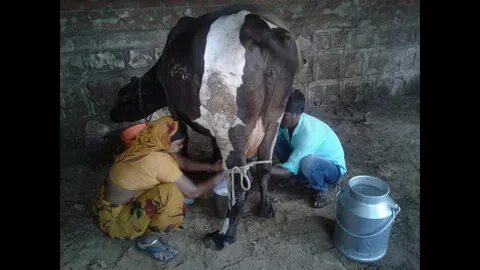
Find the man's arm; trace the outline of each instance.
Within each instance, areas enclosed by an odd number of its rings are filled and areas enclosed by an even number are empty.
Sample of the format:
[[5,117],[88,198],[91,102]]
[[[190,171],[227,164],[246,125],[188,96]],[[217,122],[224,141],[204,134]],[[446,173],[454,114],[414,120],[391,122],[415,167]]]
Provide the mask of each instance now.
[[276,177],[283,178],[289,178],[293,176],[293,173],[288,170],[285,169],[277,166],[273,166],[271,170],[271,175]]
[[317,148],[315,142],[309,137],[303,137],[301,142],[294,148],[287,161],[283,163],[277,165],[277,167],[280,167],[285,170],[289,171],[292,175],[296,175],[299,173],[300,165],[301,160],[305,157],[313,153],[312,150]]

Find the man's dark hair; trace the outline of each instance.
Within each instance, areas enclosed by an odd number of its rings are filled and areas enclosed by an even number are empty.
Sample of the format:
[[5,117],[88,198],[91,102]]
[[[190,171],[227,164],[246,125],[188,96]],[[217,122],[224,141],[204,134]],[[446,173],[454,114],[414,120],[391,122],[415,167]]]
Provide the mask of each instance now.
[[292,113],[300,114],[304,112],[305,104],[305,97],[301,91],[297,89],[292,89],[294,90],[290,95],[287,102],[285,110],[285,112]]

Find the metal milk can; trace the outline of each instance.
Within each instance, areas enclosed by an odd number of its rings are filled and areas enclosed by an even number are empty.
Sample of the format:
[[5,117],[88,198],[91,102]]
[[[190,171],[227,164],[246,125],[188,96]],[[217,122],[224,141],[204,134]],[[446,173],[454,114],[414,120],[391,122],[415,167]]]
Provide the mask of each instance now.
[[381,259],[387,252],[391,229],[396,216],[401,210],[399,206],[393,201],[389,195],[390,189],[387,183],[377,178],[369,176],[357,176],[350,179],[349,183],[337,193],[337,199],[336,222],[333,240],[335,246],[341,253],[350,259],[361,262],[373,262]]

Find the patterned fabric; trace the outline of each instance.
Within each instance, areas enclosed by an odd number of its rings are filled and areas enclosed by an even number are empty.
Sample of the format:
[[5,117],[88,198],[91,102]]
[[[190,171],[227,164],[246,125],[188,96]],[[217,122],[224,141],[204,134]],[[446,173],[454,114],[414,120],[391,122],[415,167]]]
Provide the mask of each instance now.
[[119,239],[134,239],[144,234],[147,230],[157,232],[168,232],[174,229],[183,229],[184,218],[186,207],[184,203],[184,196],[174,183],[166,183],[158,185],[151,189],[144,192],[126,204],[114,204],[104,199],[104,185],[101,186],[96,199],[93,205],[93,209],[98,218],[100,228],[108,237]]

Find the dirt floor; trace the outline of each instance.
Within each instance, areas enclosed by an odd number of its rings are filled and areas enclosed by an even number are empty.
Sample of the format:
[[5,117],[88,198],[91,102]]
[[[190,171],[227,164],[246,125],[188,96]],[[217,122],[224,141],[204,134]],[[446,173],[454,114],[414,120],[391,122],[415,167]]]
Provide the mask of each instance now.
[[[210,193],[197,200],[188,208],[185,231],[168,235],[166,239],[181,251],[175,260],[167,264],[157,262],[135,248],[134,241],[109,240],[97,228],[90,206],[97,189],[107,174],[109,163],[84,162],[82,152],[62,153],[60,212],[60,269],[255,269],[420,269],[420,134],[419,101],[417,97],[404,96],[348,105],[342,105],[327,107],[316,107],[306,112],[323,120],[331,126],[338,135],[344,147],[348,171],[342,183],[357,175],[370,175],[380,177],[390,185],[392,199],[403,208],[393,224],[387,255],[382,260],[369,264],[356,263],[347,259],[338,252],[332,242],[336,207],[334,187],[330,189],[331,204],[323,209],[312,209],[308,190],[302,187],[287,190],[278,188],[272,182],[270,194],[274,199],[277,209],[276,218],[268,219],[255,217],[251,210],[259,201],[258,185],[253,184],[238,230],[236,242],[221,251],[213,251],[205,248],[202,239],[205,234],[220,229],[222,221],[215,216]],[[196,146],[205,144],[193,143],[191,152]]]

